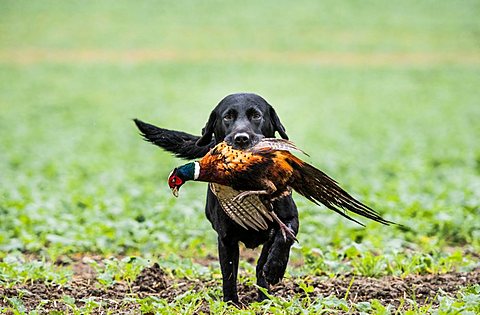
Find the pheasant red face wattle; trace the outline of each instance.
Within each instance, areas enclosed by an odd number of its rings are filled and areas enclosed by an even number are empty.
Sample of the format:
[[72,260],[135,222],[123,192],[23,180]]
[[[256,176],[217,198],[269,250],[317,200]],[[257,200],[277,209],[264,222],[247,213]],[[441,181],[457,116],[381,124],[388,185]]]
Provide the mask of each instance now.
[[183,184],[183,180],[175,174],[175,169],[170,175],[168,181],[169,186],[172,191],[172,194],[176,197],[178,197],[179,193],[179,189],[182,184]]

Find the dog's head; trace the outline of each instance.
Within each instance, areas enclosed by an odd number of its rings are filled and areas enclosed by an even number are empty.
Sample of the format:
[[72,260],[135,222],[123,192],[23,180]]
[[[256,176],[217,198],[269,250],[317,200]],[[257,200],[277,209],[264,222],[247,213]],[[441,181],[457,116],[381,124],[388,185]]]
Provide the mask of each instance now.
[[285,129],[272,106],[266,102],[263,98],[258,95],[249,93],[239,93],[226,96],[215,108],[211,113],[208,121],[202,131],[202,136],[197,142],[198,146],[209,145],[214,134],[216,143],[226,140],[225,141],[236,148],[242,149],[247,148],[255,144],[263,137],[275,137],[275,132],[278,132],[282,138],[288,139]]

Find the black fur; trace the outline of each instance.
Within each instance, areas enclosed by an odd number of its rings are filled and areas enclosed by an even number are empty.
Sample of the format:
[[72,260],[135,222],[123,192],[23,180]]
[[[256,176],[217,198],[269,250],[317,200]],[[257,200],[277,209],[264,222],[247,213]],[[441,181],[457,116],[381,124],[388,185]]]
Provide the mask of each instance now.
[[[226,96],[212,111],[200,137],[177,131],[160,128],[135,119],[135,123],[146,140],[155,144],[179,157],[186,159],[195,159],[203,156],[217,143],[225,140],[235,146],[244,147],[254,145],[261,137],[274,137],[276,131],[283,139],[288,139],[285,129],[272,106],[261,97],[255,94],[245,93],[239,93]],[[206,205],[206,215],[218,235],[218,243],[219,257],[223,280],[223,292],[225,301],[238,302],[237,287],[237,276],[239,257],[239,247],[238,242],[243,242],[248,248],[254,248],[263,244],[263,248],[256,267],[257,285],[268,289],[269,285],[277,283],[283,278],[288,261],[292,240],[285,240],[277,225],[273,223],[269,230],[256,232],[252,230],[246,230],[231,220],[221,208],[214,194],[208,189]],[[299,225],[297,208],[291,196],[274,201],[273,206],[278,217],[297,234]],[[248,142],[237,142],[236,137],[240,134],[247,135]],[[259,290],[259,300],[266,299],[265,295]]]

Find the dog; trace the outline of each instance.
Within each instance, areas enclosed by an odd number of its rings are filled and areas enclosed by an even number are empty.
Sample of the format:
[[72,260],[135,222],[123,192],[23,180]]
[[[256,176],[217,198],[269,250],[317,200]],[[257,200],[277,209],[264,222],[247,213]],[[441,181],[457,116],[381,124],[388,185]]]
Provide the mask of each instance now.
[[[273,107],[263,98],[257,94],[247,93],[237,93],[226,96],[212,111],[200,137],[183,132],[160,128],[136,119],[134,121],[146,140],[172,153],[176,156],[188,160],[202,157],[219,142],[225,141],[236,148],[243,149],[251,147],[264,137],[275,137],[276,131],[283,139],[288,139],[285,129]],[[257,285],[268,290],[270,285],[278,283],[283,277],[286,269],[293,240],[284,238],[278,226],[272,223],[268,230],[260,231],[246,230],[231,220],[221,207],[213,192],[208,188],[205,212],[207,217],[218,236],[218,250],[223,282],[223,300],[238,304],[237,277],[239,258],[239,242],[243,242],[247,248],[255,248],[264,245],[257,263],[256,270]],[[291,194],[273,202],[273,208],[278,217],[297,235],[299,227],[298,212]],[[268,297],[259,289],[258,294],[258,300],[263,300]]]

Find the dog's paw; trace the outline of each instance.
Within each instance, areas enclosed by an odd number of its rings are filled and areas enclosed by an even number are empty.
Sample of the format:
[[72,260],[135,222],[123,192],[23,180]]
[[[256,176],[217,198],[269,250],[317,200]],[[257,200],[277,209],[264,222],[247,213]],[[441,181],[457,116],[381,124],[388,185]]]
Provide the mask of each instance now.
[[281,261],[271,259],[264,265],[263,270],[267,283],[272,285],[276,284],[283,278],[286,268],[286,263],[282,263]]
[[261,302],[265,300],[269,299],[269,298],[265,293],[260,290],[258,290],[257,299],[255,299],[259,302]]
[[238,307],[242,305],[239,302],[238,296],[235,294],[233,295],[224,295],[223,300],[228,303],[230,304]]

